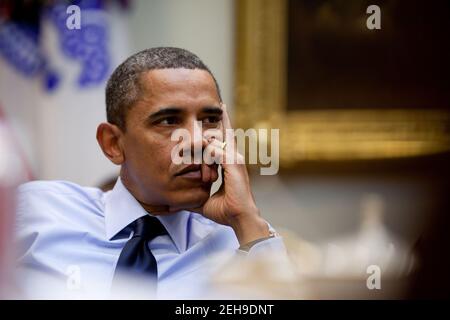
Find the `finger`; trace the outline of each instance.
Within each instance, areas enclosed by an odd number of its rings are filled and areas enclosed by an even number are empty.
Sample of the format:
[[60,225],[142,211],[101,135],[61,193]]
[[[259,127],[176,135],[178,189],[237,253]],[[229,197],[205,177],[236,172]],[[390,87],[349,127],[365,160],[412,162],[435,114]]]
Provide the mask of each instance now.
[[210,142],[215,139],[216,140],[224,141],[223,140],[223,133],[222,129],[207,129],[203,134],[205,139],[209,142]]
[[217,148],[223,149],[223,143],[225,143],[221,140],[217,139],[212,139],[209,144],[209,145],[214,147]]
[[223,113],[222,115],[222,119],[224,136],[224,140],[227,144],[225,148],[228,151],[232,150],[236,151],[236,146],[234,132],[231,123],[229,115],[227,111],[227,109],[226,104],[222,104]]
[[204,158],[204,162],[211,166],[211,165],[216,164],[221,164],[225,161],[224,156],[225,150],[223,150],[223,145],[222,141],[214,140],[208,146],[205,150]]
[[203,161],[208,165],[219,164],[223,162],[223,142],[219,141],[220,140],[213,139],[207,146],[204,150],[203,157]]
[[206,183],[210,181],[211,175],[210,170],[208,166],[208,164],[205,160],[205,152],[207,149],[209,145],[209,140],[204,134],[202,141],[203,153],[203,157],[201,167],[201,177],[203,182]]
[[227,110],[226,104],[222,103],[222,111],[223,109],[222,118],[222,122],[225,130],[226,129],[232,129],[231,123]]
[[245,164],[245,159],[243,155],[239,153],[237,149],[232,146],[229,147],[228,142],[223,149],[223,143],[217,140],[211,142],[208,146],[208,152],[212,153],[214,158],[222,159],[219,163],[226,166],[228,164]]
[[205,183],[209,182],[211,178],[211,168],[206,164],[202,164],[201,167],[202,181]]
[[[205,175],[202,174],[202,182],[209,182],[214,183],[218,178],[218,174],[217,170],[219,161],[215,161],[214,156],[216,153],[216,148],[222,147],[222,142],[220,141],[222,137],[222,132],[218,131],[220,133],[209,137],[205,136],[208,140],[208,144],[204,151],[204,164],[206,164],[206,168],[201,167],[203,172],[204,169]],[[208,172],[209,174],[209,180],[208,177]]]
[[212,165],[211,167],[210,165],[211,171],[211,176],[210,181],[211,183],[215,182],[218,178],[218,165]]
[[223,143],[217,140],[213,140],[208,146],[206,150],[205,162],[209,164],[215,163],[220,164],[225,168],[226,168],[230,165],[236,164],[241,165],[245,164],[245,159],[243,155],[239,153],[236,149],[232,147],[228,147],[228,143],[224,149],[223,147]]

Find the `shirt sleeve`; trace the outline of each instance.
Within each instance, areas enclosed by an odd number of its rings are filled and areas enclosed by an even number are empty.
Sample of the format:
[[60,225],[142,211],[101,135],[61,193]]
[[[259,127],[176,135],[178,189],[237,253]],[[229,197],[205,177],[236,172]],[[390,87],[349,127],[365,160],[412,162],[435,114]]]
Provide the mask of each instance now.
[[276,236],[259,242],[252,246],[248,252],[240,250],[239,251],[254,255],[255,254],[264,254],[270,252],[278,254],[287,254],[285,246],[281,236]]
[[248,251],[238,249],[239,253],[244,254],[250,255],[271,254],[278,255],[287,256],[287,251],[282,238],[279,234],[277,234],[275,229],[267,222],[270,232],[275,235],[275,236],[259,241],[252,245]]

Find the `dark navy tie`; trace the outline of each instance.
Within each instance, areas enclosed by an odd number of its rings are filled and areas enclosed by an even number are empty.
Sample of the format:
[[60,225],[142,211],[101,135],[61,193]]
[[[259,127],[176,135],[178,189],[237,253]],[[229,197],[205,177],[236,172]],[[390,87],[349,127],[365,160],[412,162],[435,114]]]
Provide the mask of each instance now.
[[160,221],[155,217],[147,215],[138,219],[134,223],[134,233],[131,239],[126,244],[119,257],[115,273],[115,279],[119,271],[121,273],[123,272],[135,276],[148,277],[156,282],[158,273],[156,260],[148,246],[148,242],[158,236],[167,234],[167,231]]

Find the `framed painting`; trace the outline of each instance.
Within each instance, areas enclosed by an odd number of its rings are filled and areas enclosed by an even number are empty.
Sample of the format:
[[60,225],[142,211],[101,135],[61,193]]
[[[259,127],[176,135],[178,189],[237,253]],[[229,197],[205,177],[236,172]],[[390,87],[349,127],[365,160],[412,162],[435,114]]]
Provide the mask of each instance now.
[[[430,18],[417,19],[416,13],[424,10],[423,6],[414,7],[410,1],[380,1],[381,15],[381,30],[369,30],[366,24],[369,1],[311,0],[236,0],[235,5],[236,14],[235,119],[239,128],[280,128],[280,167],[294,167],[303,161],[330,161],[403,158],[446,152],[450,149],[450,97],[449,93],[450,45],[446,37],[450,29],[448,19],[437,19],[438,8],[419,16]],[[442,10],[448,10],[448,2],[441,1]]]

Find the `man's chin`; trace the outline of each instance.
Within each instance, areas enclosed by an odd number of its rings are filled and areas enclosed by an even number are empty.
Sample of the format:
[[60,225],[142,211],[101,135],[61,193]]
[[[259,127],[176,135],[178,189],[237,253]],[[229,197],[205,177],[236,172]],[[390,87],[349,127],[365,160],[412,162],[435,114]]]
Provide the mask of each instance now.
[[197,190],[193,190],[179,191],[177,194],[175,199],[174,199],[172,207],[178,208],[181,210],[189,210],[202,207],[207,200],[209,199],[210,195],[210,187],[208,190],[204,189],[196,189]]

